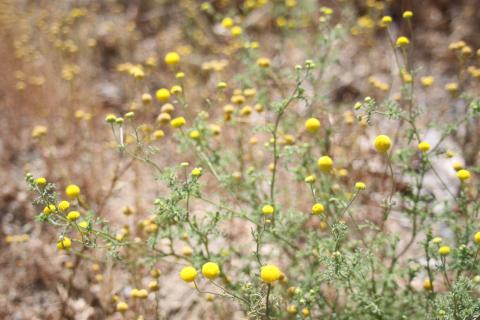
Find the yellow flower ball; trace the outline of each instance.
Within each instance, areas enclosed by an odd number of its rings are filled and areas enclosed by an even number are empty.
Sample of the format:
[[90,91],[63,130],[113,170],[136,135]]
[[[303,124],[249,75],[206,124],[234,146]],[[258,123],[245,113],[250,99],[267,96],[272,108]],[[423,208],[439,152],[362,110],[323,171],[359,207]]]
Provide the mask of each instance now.
[[152,96],[148,93],[144,93],[141,98],[143,104],[147,105],[151,103],[152,101]]
[[55,211],[56,209],[55,205],[51,204],[49,205],[45,207],[44,206],[43,213],[46,215],[48,215]]
[[413,12],[411,11],[405,11],[404,13],[403,11],[402,17],[405,19],[409,19],[413,17]]
[[70,249],[72,244],[71,239],[67,237],[63,237],[63,239],[59,240],[57,243],[57,248],[60,250],[68,250]]
[[171,90],[171,93],[176,95],[182,93],[182,87],[179,85],[175,85],[171,88],[170,92]]
[[66,187],[65,192],[68,197],[72,199],[74,199],[78,197],[80,193],[80,189],[77,185],[73,185],[73,184]]
[[305,129],[310,133],[315,133],[319,130],[320,126],[320,122],[318,119],[314,118],[310,118],[306,120],[305,125]]
[[430,150],[430,144],[427,142],[423,141],[418,144],[418,148],[420,151],[425,153],[426,152]]
[[219,265],[213,262],[206,262],[202,267],[202,274],[208,279],[212,280],[216,278],[220,273],[220,270]]
[[227,29],[229,29],[233,27],[234,23],[233,19],[229,17],[225,17],[222,21],[222,25]]
[[172,127],[175,128],[179,128],[185,125],[186,123],[186,121],[184,117],[177,117],[170,121]]
[[438,252],[441,256],[445,256],[449,255],[451,251],[450,247],[446,246],[441,246],[438,251]]
[[429,280],[428,278],[424,280],[423,283],[423,288],[428,291],[432,290],[433,286],[432,285],[432,281],[431,283],[430,278]]
[[80,217],[80,213],[77,211],[72,211],[67,214],[67,219],[70,221],[74,221],[76,220]]
[[456,173],[458,179],[463,182],[469,180],[471,177],[470,171],[463,169],[457,171],[457,175]]
[[377,152],[381,153],[385,153],[390,149],[391,145],[391,141],[389,137],[385,135],[379,135],[375,138],[374,142],[374,146]]
[[403,47],[407,46],[410,42],[408,38],[404,36],[400,36],[402,37],[398,37],[396,41],[396,46],[400,48]]
[[366,188],[366,184],[362,182],[356,182],[355,185],[355,189],[360,190],[365,190]]
[[169,52],[165,55],[164,60],[167,65],[177,65],[180,61],[180,56],[178,53],[174,52]]
[[270,65],[270,60],[268,58],[262,57],[257,60],[257,65],[262,68],[268,68]]
[[168,89],[164,88],[161,88],[156,91],[156,99],[161,102],[167,102],[170,98],[170,93]]
[[118,302],[116,306],[116,311],[122,313],[126,313],[124,312],[128,311],[128,304],[125,302]]
[[440,237],[436,237],[432,239],[432,242],[435,244],[439,244],[444,240]]
[[67,201],[63,200],[64,201],[61,201],[58,205],[59,210],[63,212],[67,211],[69,209],[70,205],[71,204]]
[[288,314],[293,315],[295,315],[297,312],[298,311],[296,306],[292,304],[293,305],[289,305],[288,304],[287,309]]
[[274,265],[266,265],[261,268],[260,276],[261,280],[269,284],[270,284],[280,279],[281,275],[281,272],[279,268]]
[[273,206],[269,205],[264,205],[262,208],[262,213],[265,215],[269,215],[273,214],[275,210]]
[[312,206],[311,211],[313,215],[319,215],[323,213],[325,209],[324,208],[323,204],[320,203],[316,203]]
[[202,174],[202,169],[200,168],[194,168],[191,172],[192,176],[197,177],[201,176]]
[[333,160],[328,156],[323,156],[318,159],[317,164],[320,170],[321,171],[325,173],[329,172],[332,170],[333,166]]
[[160,288],[157,280],[153,280],[149,282],[148,287],[149,291],[154,292],[154,291],[158,291],[159,289]]
[[192,282],[196,279],[197,275],[197,272],[195,268],[191,266],[187,266],[189,267],[184,267],[180,272],[180,276],[183,281],[188,282]]
[[200,132],[198,130],[194,130],[190,132],[190,138],[194,140],[198,140],[200,137]]
[[36,184],[39,186],[44,186],[47,182],[46,178],[42,177],[38,177],[40,178],[36,179]]
[[478,244],[480,244],[480,231],[479,231],[475,233],[474,238],[474,242]]
[[305,178],[305,182],[309,184],[311,184],[315,182],[316,180],[316,176],[314,175],[310,175],[306,177]]
[[231,35],[235,37],[237,37],[241,35],[243,31],[241,27],[239,26],[233,26],[231,29]]

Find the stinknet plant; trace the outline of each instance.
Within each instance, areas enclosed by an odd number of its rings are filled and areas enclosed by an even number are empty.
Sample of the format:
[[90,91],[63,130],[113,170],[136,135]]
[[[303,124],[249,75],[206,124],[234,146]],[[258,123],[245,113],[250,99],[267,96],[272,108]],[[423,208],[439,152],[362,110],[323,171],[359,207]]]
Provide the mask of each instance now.
[[[256,42],[240,15],[218,13],[210,3],[203,3],[196,15],[213,20],[226,36],[225,44],[216,43],[226,60],[202,61],[202,68],[214,74],[208,82],[191,86],[192,69],[184,66],[190,58],[180,50],[163,53],[163,61],[127,62],[116,66],[131,102],[125,111],[102,115],[115,147],[103,151],[118,163],[112,181],[94,181],[111,191],[100,204],[85,196],[82,184],[64,185],[33,173],[26,173],[26,180],[35,197],[33,204],[39,211],[38,222],[52,225],[58,234],[57,249],[74,259],[73,271],[81,261],[93,261],[98,265],[110,264],[115,271],[127,275],[125,283],[115,283],[108,312],[129,319],[166,319],[159,293],[163,282],[176,282],[192,291],[205,303],[228,305],[229,314],[251,319],[475,319],[480,316],[480,275],[479,258],[480,244],[478,167],[471,161],[449,164],[450,172],[440,171],[437,162],[449,162],[458,154],[473,153],[478,157],[478,146],[468,143],[468,135],[475,134],[480,112],[478,89],[479,69],[475,67],[475,52],[462,40],[448,46],[458,62],[458,77],[442,89],[447,104],[456,110],[452,118],[429,103],[431,89],[440,85],[415,60],[413,12],[405,11],[399,22],[408,32],[400,33],[392,27],[393,19],[377,11],[355,20],[348,6],[335,11],[311,1],[286,1],[270,7],[280,43],[272,44]],[[334,100],[336,74],[330,70],[340,70],[339,54],[351,37],[380,37],[389,49],[386,59],[391,59],[390,83],[369,77],[371,95],[345,102]],[[141,164],[135,172],[139,183],[153,186],[155,197],[145,212],[115,196],[115,187],[123,173],[133,170],[132,164]],[[117,221],[100,213],[113,202],[121,203],[125,220]],[[251,11],[272,4],[268,1],[246,1],[242,10]],[[464,141],[457,150],[450,150],[446,140]],[[288,58],[281,50],[298,49],[302,53]],[[176,277],[162,275],[165,266],[175,269]],[[235,67],[234,77],[226,77],[222,70]],[[432,183],[444,192],[442,198],[431,189]],[[279,54],[265,54],[271,44]],[[161,72],[163,79],[161,88],[155,80]],[[435,130],[439,136],[432,140],[428,130]],[[300,35],[308,28],[309,36]]]

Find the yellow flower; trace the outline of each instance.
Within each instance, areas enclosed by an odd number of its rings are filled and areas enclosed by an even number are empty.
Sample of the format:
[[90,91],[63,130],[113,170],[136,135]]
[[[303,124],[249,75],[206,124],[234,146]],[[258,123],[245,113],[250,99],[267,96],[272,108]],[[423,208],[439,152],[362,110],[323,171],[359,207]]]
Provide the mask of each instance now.
[[399,47],[403,47],[407,46],[410,42],[408,38],[404,36],[400,36],[402,37],[398,37],[396,41],[396,46]]
[[167,65],[177,65],[180,61],[180,57],[178,53],[174,52],[169,52],[165,55],[164,60]]
[[445,256],[449,255],[451,250],[450,247],[446,246],[441,246],[438,251],[438,252],[441,256]]
[[200,138],[200,132],[198,130],[194,130],[190,132],[190,138],[194,140],[196,140]]
[[432,239],[432,242],[435,244],[439,244],[444,240],[440,237],[436,237]]
[[48,215],[55,211],[56,209],[55,205],[51,204],[47,206],[43,209],[43,213],[46,215]]
[[78,197],[80,193],[80,188],[76,185],[71,184],[66,187],[65,192],[68,197],[72,199],[74,199]]
[[273,206],[269,205],[264,205],[262,208],[262,213],[265,215],[269,215],[273,214],[275,210]]
[[77,211],[72,211],[68,213],[67,218],[69,221],[73,221],[77,220],[80,216],[80,213]]
[[375,138],[374,142],[374,146],[378,153],[385,153],[390,149],[391,145],[391,141],[389,137],[385,135],[379,135]]
[[307,308],[303,308],[302,310],[302,314],[304,317],[308,317],[310,314],[310,310]]
[[159,285],[157,280],[153,280],[149,282],[148,287],[151,292],[158,291],[159,289]]
[[192,176],[197,177],[201,176],[202,172],[202,169],[200,168],[194,168],[191,172]]
[[324,208],[323,204],[319,203],[315,203],[312,207],[311,211],[313,215],[319,215],[324,212]]
[[223,28],[224,26],[227,29],[231,29],[229,28],[233,27],[234,22],[232,18],[228,17],[225,17],[222,21]]
[[153,132],[153,137],[155,140],[159,140],[165,136],[165,134],[163,130],[157,130]]
[[116,119],[116,116],[112,114],[110,114],[106,116],[105,119],[106,122],[111,124],[115,123]]
[[328,156],[323,156],[319,158],[317,162],[317,165],[321,171],[326,173],[331,171],[333,167],[333,160]]
[[434,77],[432,76],[425,76],[420,78],[421,84],[425,87],[429,87],[433,85],[434,81]]
[[316,176],[314,175],[310,175],[306,177],[305,178],[305,182],[310,184],[315,182],[316,180]]
[[47,182],[47,180],[43,177],[38,177],[40,178],[36,179],[36,184],[39,186],[44,186]]
[[430,144],[427,142],[423,141],[418,144],[418,148],[420,151],[425,153],[426,152],[430,150]]
[[383,16],[381,20],[381,21],[383,24],[383,25],[387,26],[391,23],[392,23],[393,20],[391,16]]
[[270,65],[270,61],[269,59],[265,57],[260,57],[262,58],[257,59],[257,65],[262,68],[268,68]]
[[180,272],[180,276],[183,281],[188,282],[192,282],[196,279],[197,275],[197,272],[195,268],[191,266],[187,266],[189,267],[184,267]]
[[239,36],[241,35],[243,31],[241,27],[239,26],[233,26],[231,29],[231,35],[235,37]]
[[116,306],[116,311],[121,313],[125,313],[128,309],[128,304],[124,302],[118,302]]
[[212,280],[216,278],[220,273],[220,270],[219,265],[213,262],[206,262],[202,267],[202,274],[208,279]]
[[261,268],[260,276],[261,280],[269,284],[270,284],[280,279],[281,275],[281,272],[279,268],[274,265],[266,265]]
[[142,103],[146,105],[150,104],[152,101],[152,96],[148,93],[144,93],[141,98],[142,99]]
[[319,130],[320,126],[320,122],[318,119],[314,118],[310,118],[306,120],[305,124],[305,128],[308,132],[313,133],[317,132]]
[[366,184],[362,182],[356,182],[355,185],[355,189],[360,190],[365,190],[366,188]]
[[466,181],[470,179],[471,175],[469,171],[464,169],[460,169],[462,170],[457,171],[457,178],[462,181]]
[[164,88],[161,88],[156,91],[156,99],[161,102],[165,102],[169,100],[170,96],[170,93],[168,89]]
[[413,17],[413,12],[411,11],[404,11],[402,17],[405,19],[409,19]]
[[175,85],[170,89],[172,90],[170,90],[172,94],[180,94],[182,91],[182,87],[179,85]]
[[72,245],[71,239],[67,237],[63,237],[63,239],[59,240],[57,243],[57,248],[60,250],[69,250],[71,247],[71,243]]
[[69,209],[70,205],[71,204],[67,201],[63,200],[64,201],[61,201],[58,205],[59,210],[63,212],[67,211]]
[[78,225],[80,229],[80,231],[83,233],[85,233],[89,230],[87,230],[89,226],[89,225],[88,221],[82,220],[84,221],[79,222]]
[[429,280],[428,278],[424,280],[423,283],[423,288],[428,291],[432,290],[433,286],[432,285],[432,281],[431,283],[430,278]]
[[474,242],[478,244],[480,244],[480,231],[479,231],[475,233],[474,236]]
[[186,121],[184,117],[177,117],[170,121],[172,127],[175,128],[179,128],[185,125]]
[[295,315],[297,312],[298,311],[296,306],[292,304],[293,305],[288,305],[287,308],[287,313],[289,313],[291,315]]

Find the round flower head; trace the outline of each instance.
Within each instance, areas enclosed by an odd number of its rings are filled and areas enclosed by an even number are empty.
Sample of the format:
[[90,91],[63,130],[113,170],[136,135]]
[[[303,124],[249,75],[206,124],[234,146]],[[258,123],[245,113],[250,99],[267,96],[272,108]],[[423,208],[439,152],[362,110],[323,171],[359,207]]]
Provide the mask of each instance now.
[[186,121],[184,117],[177,117],[170,121],[172,127],[175,128],[179,128],[185,125]]
[[57,243],[57,248],[60,250],[68,250],[70,249],[72,244],[71,239],[67,237],[63,237],[63,239],[59,240]]
[[71,204],[67,201],[64,200],[62,201],[58,204],[58,209],[63,212],[64,212],[69,209],[70,205]]
[[424,289],[429,291],[432,290],[433,286],[432,285],[432,281],[431,283],[430,279],[426,278],[428,279],[425,279],[423,283],[423,287]]
[[180,57],[178,53],[174,52],[169,52],[165,55],[164,59],[165,63],[169,65],[177,65],[180,61]]
[[365,190],[366,188],[366,184],[362,182],[356,182],[355,185],[355,189],[360,190]]
[[418,144],[418,148],[420,151],[425,153],[426,152],[430,150],[430,144],[427,142],[423,141]]
[[313,215],[319,215],[324,212],[324,208],[323,204],[319,203],[315,203],[312,207],[311,211]]
[[470,179],[471,175],[469,171],[464,169],[460,169],[462,170],[458,170],[456,176],[457,174],[457,178],[461,181],[465,181]]
[[262,57],[257,60],[257,65],[262,68],[268,68],[270,65],[270,60],[268,58]]
[[328,156],[323,156],[318,159],[317,164],[319,168],[322,172],[329,172],[332,170],[333,166],[333,160]]
[[385,153],[390,149],[391,145],[391,141],[389,137],[385,135],[379,135],[375,138],[374,142],[374,146],[377,152],[381,153]]
[[191,172],[192,176],[197,177],[201,176],[202,174],[202,169],[200,168],[194,168]]
[[224,27],[228,29],[231,29],[229,28],[233,27],[234,23],[233,19],[229,17],[225,17],[222,21],[223,28]]
[[404,36],[400,36],[402,37],[397,38],[396,42],[396,46],[400,48],[403,47],[407,46],[410,42],[408,38]]
[[202,273],[206,278],[211,280],[216,278],[220,273],[220,270],[219,265],[213,262],[206,262],[202,267]]
[[262,213],[265,215],[269,215],[273,214],[275,210],[274,211],[274,207],[270,205],[264,205],[262,208]]
[[169,90],[165,88],[161,88],[156,91],[156,99],[161,102],[167,102],[170,98],[170,94]]
[[116,311],[122,313],[126,313],[124,312],[128,311],[128,304],[124,302],[118,302],[116,307]]
[[80,213],[77,211],[72,211],[68,213],[67,218],[69,221],[73,221],[77,220],[80,216]]
[[475,233],[474,238],[474,242],[478,244],[480,244],[480,231],[479,231]]
[[190,132],[190,138],[194,140],[198,140],[200,137],[200,132],[198,130],[194,130]]
[[320,126],[320,122],[318,119],[314,118],[310,118],[306,120],[305,125],[305,129],[310,133],[315,133],[319,130]]
[[280,279],[281,275],[281,272],[279,268],[273,265],[266,265],[261,268],[260,276],[262,281],[263,281],[270,284]]
[[47,182],[47,181],[44,177],[40,177],[36,180],[36,184],[39,186],[44,186]]
[[184,267],[180,272],[180,276],[183,281],[188,282],[192,282],[196,279],[197,275],[197,272],[195,268],[191,266],[187,266],[189,267]]
[[441,246],[438,251],[438,252],[441,256],[445,256],[449,255],[451,250],[450,247],[446,246]]
[[44,206],[43,213],[46,215],[48,215],[55,211],[56,209],[55,205],[51,204],[49,205],[45,207]]
[[305,178],[305,182],[309,184],[311,184],[315,182],[316,180],[316,176],[314,175],[310,175],[306,177]]
[[405,19],[409,19],[413,17],[413,12],[411,11],[404,11],[402,17]]
[[80,193],[80,189],[77,185],[73,185],[73,184],[66,187],[65,192],[68,197],[72,199],[74,199],[78,197]]

